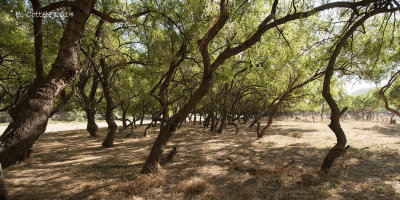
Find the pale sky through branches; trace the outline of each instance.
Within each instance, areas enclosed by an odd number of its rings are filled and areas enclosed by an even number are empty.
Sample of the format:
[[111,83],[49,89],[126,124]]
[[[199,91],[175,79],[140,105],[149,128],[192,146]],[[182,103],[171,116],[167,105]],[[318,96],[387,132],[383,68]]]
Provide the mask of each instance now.
[[[350,80],[346,80],[344,86],[344,88],[347,94],[351,95],[353,93],[357,91],[363,90],[364,89],[372,89],[376,87],[375,83],[373,83],[369,81],[361,80],[352,79]],[[367,90],[365,90],[366,93]]]

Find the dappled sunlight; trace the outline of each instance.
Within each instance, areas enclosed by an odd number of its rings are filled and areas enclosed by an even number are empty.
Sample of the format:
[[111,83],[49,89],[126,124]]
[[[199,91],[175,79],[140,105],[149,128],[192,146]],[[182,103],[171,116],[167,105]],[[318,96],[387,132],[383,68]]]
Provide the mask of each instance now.
[[[133,137],[126,138],[124,134],[116,134],[115,147],[105,149],[100,146],[105,133],[104,128],[100,132],[101,138],[88,138],[86,131],[70,131],[44,134],[33,147],[33,160],[31,165],[20,163],[5,170],[5,178],[13,199],[72,198],[80,198],[93,199],[122,197],[152,199],[218,198],[223,199],[286,199],[290,198],[307,199],[316,199],[327,198],[340,199],[377,198],[381,199],[400,198],[400,157],[398,149],[399,137],[381,133],[379,128],[387,125],[374,122],[369,123],[353,121],[345,122],[344,127],[351,147],[347,154],[336,162],[330,176],[322,176],[318,174],[319,167],[326,153],[335,143],[334,135],[325,124],[287,120],[283,121],[279,119],[263,139],[257,140],[254,130],[248,130],[247,125],[240,125],[240,132],[236,138],[233,129],[228,129],[222,135],[205,131],[200,127],[186,124],[174,134],[166,148],[166,154],[173,146],[177,146],[177,155],[169,162],[162,165],[163,176],[154,176],[156,182],[139,173],[156,136],[155,128],[150,136],[143,138],[144,125],[135,130]],[[149,186],[138,188],[138,184],[144,184]],[[360,131],[360,125],[367,131]],[[30,190],[29,196],[23,191]],[[56,137],[62,137],[60,142]],[[60,188],[65,189],[59,193]],[[190,135],[184,134],[190,131]]]

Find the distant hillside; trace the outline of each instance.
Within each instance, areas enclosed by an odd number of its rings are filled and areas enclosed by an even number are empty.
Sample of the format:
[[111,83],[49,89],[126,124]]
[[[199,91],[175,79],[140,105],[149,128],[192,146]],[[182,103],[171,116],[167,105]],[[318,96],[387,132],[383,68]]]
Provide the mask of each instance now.
[[354,91],[350,93],[350,96],[355,96],[367,93],[369,90],[374,89],[374,87],[364,87],[366,88],[361,88]]

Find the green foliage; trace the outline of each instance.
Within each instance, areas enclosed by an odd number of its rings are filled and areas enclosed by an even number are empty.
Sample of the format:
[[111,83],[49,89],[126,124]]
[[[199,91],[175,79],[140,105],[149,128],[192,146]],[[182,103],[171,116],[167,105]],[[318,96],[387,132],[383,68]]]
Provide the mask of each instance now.
[[[113,18],[129,19],[124,23],[104,23],[100,40],[94,36],[100,18],[92,15],[85,26],[85,38],[81,43],[82,49],[88,49],[98,42],[98,55],[108,56],[106,63],[114,71],[111,90],[115,104],[129,104],[129,115],[142,113],[151,114],[159,110],[159,104],[152,95],[159,93],[157,85],[169,68],[177,60],[176,56],[183,41],[189,41],[185,59],[174,72],[173,79],[168,89],[171,111],[183,106],[195,89],[199,87],[204,67],[197,43],[216,21],[219,14],[219,2],[207,0],[190,0],[111,1],[101,0],[95,5],[95,9]],[[250,112],[264,110],[268,105],[288,91],[290,84],[297,85],[306,81],[316,73],[324,70],[338,38],[344,33],[340,30],[351,15],[351,10],[342,10],[333,16],[328,12],[319,13],[305,19],[289,22],[274,28],[262,35],[260,41],[251,48],[227,60],[219,67],[214,76],[214,84],[209,94],[197,108],[206,109],[211,100],[221,96],[225,83],[232,84],[232,91],[230,103],[235,110],[246,109]],[[353,111],[367,110],[376,112],[381,109],[382,103],[376,94],[371,92],[361,96],[353,97],[346,95],[341,85],[342,77],[355,77],[379,83],[398,69],[400,54],[398,30],[400,23],[393,23],[392,15],[379,15],[366,22],[362,28],[354,33],[347,43],[337,62],[337,71],[332,82],[332,93],[340,107],[348,107]],[[17,17],[14,13],[30,11],[32,7],[29,1],[16,1],[2,0],[0,12],[3,19],[0,23],[0,56],[8,55],[1,61],[0,76],[1,87],[0,106],[5,107],[16,99],[15,94],[21,86],[25,89],[20,93],[25,95],[26,89],[35,77],[32,18],[26,17]],[[225,48],[232,48],[245,41],[256,32],[258,26],[270,12],[273,1],[257,1],[236,0],[230,2],[228,7],[229,17],[228,21],[208,46],[212,63]],[[292,91],[284,101],[282,109],[303,112],[321,112],[323,100],[321,96],[322,80],[320,78]],[[63,31],[65,20],[58,18],[43,20],[44,43],[43,47],[44,67],[46,73],[50,70],[58,49],[58,43]],[[279,1],[275,20],[290,13],[308,10],[316,5],[315,1],[296,2],[296,8],[292,6],[292,1]],[[389,102],[396,107],[400,107],[400,83],[396,82],[388,91]],[[75,97],[63,109],[78,111],[80,106]],[[81,68],[90,66],[90,62],[81,52],[80,59]],[[146,10],[151,12],[137,18],[128,17]],[[90,79],[84,91],[89,92],[92,79]],[[105,101],[99,105],[99,112],[104,111]],[[99,88],[96,95],[99,100],[103,88]],[[41,1],[43,6],[55,1]],[[73,87],[69,86],[65,92],[70,92]],[[10,75],[11,79],[5,81],[6,75]],[[61,102],[60,98],[55,104]]]

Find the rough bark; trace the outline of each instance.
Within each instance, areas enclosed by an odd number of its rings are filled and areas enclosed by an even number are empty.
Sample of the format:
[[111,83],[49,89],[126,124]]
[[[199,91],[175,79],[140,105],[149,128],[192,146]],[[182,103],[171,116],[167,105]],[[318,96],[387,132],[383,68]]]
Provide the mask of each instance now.
[[[49,118],[53,117],[56,113],[60,111],[69,101],[74,95],[75,93],[75,86],[73,85],[71,90],[72,90],[68,95],[61,97],[61,102],[53,108],[51,112],[50,111],[50,115]],[[65,88],[63,91],[65,92]]]
[[0,162],[5,168],[19,161],[23,161],[27,152],[32,146],[39,136],[45,131],[52,106],[59,92],[79,74],[78,63],[79,43],[84,34],[84,27],[96,0],[84,0],[71,3],[74,15],[68,19],[62,38],[61,38],[57,57],[48,75],[43,80],[37,79],[32,84],[28,90],[28,95],[18,104],[9,111],[12,120],[7,129],[0,138],[1,143],[0,154]]
[[[40,79],[40,80],[44,79],[45,74],[44,76],[43,59],[43,42],[42,21],[42,17],[34,17],[33,20],[34,34],[34,38],[35,58],[35,63],[36,79]],[[34,12],[38,12],[41,8],[40,1],[38,0],[31,0],[32,7]]]

